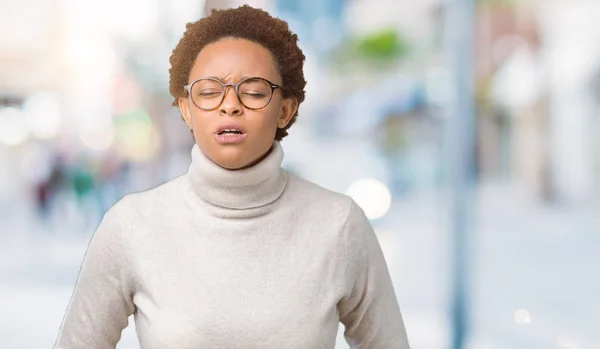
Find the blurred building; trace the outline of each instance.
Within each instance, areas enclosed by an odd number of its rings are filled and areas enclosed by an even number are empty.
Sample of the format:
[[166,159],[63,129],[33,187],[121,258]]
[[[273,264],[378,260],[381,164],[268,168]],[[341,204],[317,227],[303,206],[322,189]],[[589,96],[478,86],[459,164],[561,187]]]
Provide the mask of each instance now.
[[[592,42],[598,38],[600,29],[590,14],[591,1],[580,0],[576,7],[572,2],[562,1],[549,3],[480,1],[476,9],[476,79],[478,167],[479,174],[484,178],[510,181],[519,186],[535,199],[549,202],[560,201],[589,201],[600,193],[597,135],[598,126],[598,97],[592,94],[593,77],[600,55]],[[441,4],[433,14],[439,27],[438,34],[443,32],[444,8]],[[445,49],[439,46],[440,53]]]

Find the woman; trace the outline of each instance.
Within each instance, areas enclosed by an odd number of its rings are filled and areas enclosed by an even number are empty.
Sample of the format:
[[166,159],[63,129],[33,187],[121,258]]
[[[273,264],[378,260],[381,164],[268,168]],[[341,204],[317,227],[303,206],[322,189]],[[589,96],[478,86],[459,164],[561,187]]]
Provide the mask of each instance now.
[[128,195],[108,210],[91,241],[56,344],[57,349],[93,349],[115,348],[130,315],[134,315],[139,340],[142,349],[191,348],[334,348],[339,322],[345,324],[345,338],[353,348],[408,348],[404,325],[383,255],[375,235],[364,213],[349,197],[323,189],[282,169],[283,150],[280,143],[295,120],[299,104],[304,100],[303,55],[286,23],[261,10],[244,7],[213,12],[210,16],[190,24],[171,56],[170,91],[195,139],[190,167],[186,174],[150,190]]

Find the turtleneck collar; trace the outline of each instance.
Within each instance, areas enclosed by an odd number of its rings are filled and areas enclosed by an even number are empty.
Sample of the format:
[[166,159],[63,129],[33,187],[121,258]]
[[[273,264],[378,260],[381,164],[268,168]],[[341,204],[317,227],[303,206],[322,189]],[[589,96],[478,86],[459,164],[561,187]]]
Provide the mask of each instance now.
[[287,172],[281,168],[284,152],[279,142],[275,141],[271,152],[263,159],[251,167],[240,170],[229,170],[221,167],[208,158],[195,143],[191,152],[191,163],[187,174],[193,191],[205,202],[214,209],[222,212],[229,210],[236,212],[243,210],[261,209],[277,200],[283,194],[287,181]]

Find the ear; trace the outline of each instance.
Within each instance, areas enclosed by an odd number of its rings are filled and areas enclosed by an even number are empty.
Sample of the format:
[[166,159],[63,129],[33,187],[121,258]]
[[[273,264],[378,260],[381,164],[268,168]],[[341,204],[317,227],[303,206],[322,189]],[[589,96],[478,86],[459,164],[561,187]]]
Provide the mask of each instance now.
[[192,128],[192,120],[188,100],[187,98],[179,98],[178,101],[178,106],[181,113],[186,123],[191,130]]
[[282,101],[278,123],[278,128],[284,128],[288,125],[292,118],[296,113],[298,108],[298,104],[296,98],[286,98]]

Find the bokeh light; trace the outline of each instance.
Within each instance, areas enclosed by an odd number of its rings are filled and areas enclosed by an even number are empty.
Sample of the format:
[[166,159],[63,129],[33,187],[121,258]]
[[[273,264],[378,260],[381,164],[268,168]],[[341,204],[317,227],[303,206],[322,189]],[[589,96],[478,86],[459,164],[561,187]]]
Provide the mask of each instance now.
[[531,315],[529,311],[525,309],[520,309],[515,312],[514,317],[516,323],[520,325],[526,325],[531,323],[532,319]]
[[81,131],[80,137],[83,143],[89,148],[95,151],[101,152],[106,150],[110,148],[113,144],[116,137],[115,132],[115,128],[113,124],[109,122],[105,127],[97,129],[85,129]]
[[144,109],[137,109],[130,113],[121,115],[115,119],[116,133],[116,146],[119,153],[130,160],[139,161],[151,158],[160,149],[160,136],[156,129],[153,125],[149,115]]
[[30,134],[24,119],[23,111],[15,107],[5,107],[0,109],[0,143],[10,146],[16,146],[25,142],[28,138]]
[[392,202],[391,194],[387,186],[380,181],[375,179],[361,179],[351,184],[346,193],[348,196],[352,197],[357,204],[363,209],[367,217],[372,220],[382,218],[388,211]]
[[32,135],[41,139],[50,139],[55,137],[59,131],[62,120],[62,114],[60,102],[54,94],[41,92],[41,93],[34,94],[25,100],[23,108],[25,119],[28,128]]

